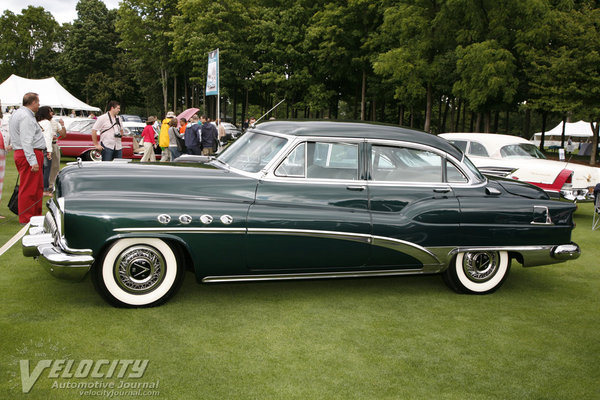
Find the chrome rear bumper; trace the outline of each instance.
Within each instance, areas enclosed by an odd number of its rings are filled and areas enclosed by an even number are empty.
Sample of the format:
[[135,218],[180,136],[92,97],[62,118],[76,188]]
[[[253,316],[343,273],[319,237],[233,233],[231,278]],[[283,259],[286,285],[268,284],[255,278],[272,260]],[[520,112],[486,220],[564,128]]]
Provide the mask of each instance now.
[[62,242],[61,238],[55,239],[56,232],[47,232],[44,222],[46,218],[53,218],[50,211],[46,217],[33,217],[30,222],[29,234],[22,238],[22,249],[24,256],[37,258],[45,269],[52,275],[58,278],[77,281],[81,280],[85,277],[94,261],[91,250],[76,250],[70,249]]

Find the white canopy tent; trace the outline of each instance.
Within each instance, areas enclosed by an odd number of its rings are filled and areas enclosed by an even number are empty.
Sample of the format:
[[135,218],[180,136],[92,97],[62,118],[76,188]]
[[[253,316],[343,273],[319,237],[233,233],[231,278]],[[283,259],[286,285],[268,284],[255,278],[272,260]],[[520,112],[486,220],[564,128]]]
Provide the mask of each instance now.
[[[591,138],[593,134],[590,123],[585,121],[577,121],[579,122],[565,123],[565,137],[580,138]],[[563,122],[561,122],[551,130],[545,132],[545,137],[548,138],[552,136],[554,137],[558,136],[559,138],[562,134],[563,126]],[[542,133],[539,132],[534,134],[534,140],[540,141]]]
[[81,101],[71,94],[57,82],[54,77],[43,79],[28,79],[13,74],[0,85],[0,102],[2,107],[13,106],[21,106],[24,94],[28,92],[34,92],[38,94],[40,99],[40,105],[72,110],[101,111],[98,107],[91,106]]

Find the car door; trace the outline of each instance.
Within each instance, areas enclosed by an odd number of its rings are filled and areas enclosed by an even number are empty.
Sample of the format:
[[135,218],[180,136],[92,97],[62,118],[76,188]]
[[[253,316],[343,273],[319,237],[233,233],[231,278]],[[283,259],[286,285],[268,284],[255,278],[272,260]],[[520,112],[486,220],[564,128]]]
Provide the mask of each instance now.
[[371,226],[364,170],[360,165],[362,140],[337,140],[332,141],[322,140],[304,140],[293,148],[281,163],[275,166],[272,172],[258,183],[255,203],[250,208],[248,218],[247,263],[249,269],[253,271],[285,272],[302,270],[321,271],[344,270],[364,267],[369,257]]
[[419,269],[425,266],[436,266],[440,263],[429,249],[433,247],[442,247],[450,245],[455,241],[459,226],[459,205],[449,181],[458,180],[467,181],[466,177],[438,151],[421,145],[406,143],[374,143],[367,144],[369,207],[372,214],[373,232],[373,245],[371,258],[369,264],[386,268],[400,268]]

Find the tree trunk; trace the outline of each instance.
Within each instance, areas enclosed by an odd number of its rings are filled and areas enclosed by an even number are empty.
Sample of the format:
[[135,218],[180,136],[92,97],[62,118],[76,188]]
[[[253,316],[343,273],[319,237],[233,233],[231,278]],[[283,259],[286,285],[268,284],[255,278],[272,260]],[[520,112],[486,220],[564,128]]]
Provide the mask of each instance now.
[[545,143],[546,121],[547,123],[547,111],[543,111],[542,114],[542,128],[540,145],[539,149],[543,152],[544,151]]
[[414,109],[412,105],[410,108],[410,127],[413,128],[414,126]]
[[450,106],[451,101],[450,97],[447,97],[446,101],[445,108],[444,112],[440,129],[440,133],[442,133],[446,131],[446,125],[448,113]]
[[173,83],[173,110],[177,115],[177,76],[178,75],[174,74]]
[[590,165],[596,166],[599,138],[600,121],[600,117],[595,124],[595,129],[592,121],[590,124],[594,133],[593,135],[592,144],[592,149],[590,161]]
[[184,105],[185,109],[188,109],[188,99],[189,101],[188,94],[188,83],[189,81],[187,75],[185,75],[184,78],[184,95],[185,101]]
[[161,81],[163,96],[163,102],[164,114],[162,115],[166,115],[168,107],[168,98],[167,100],[168,93],[167,86],[168,72],[165,68],[161,68]]
[[405,110],[404,105],[400,105],[399,108],[399,125],[402,126],[404,125],[404,114]]
[[507,110],[506,114],[505,125],[505,133],[508,134],[509,134],[509,129],[510,131],[509,125],[510,119],[509,121],[510,111]]
[[496,133],[498,132],[499,124],[499,111],[497,111],[495,112],[494,121],[494,127],[493,132]]
[[523,130],[523,137],[529,140],[530,136],[531,114],[531,109],[526,109]]
[[374,98],[372,101],[371,118],[372,121],[376,121],[376,101]]
[[426,110],[424,127],[424,131],[430,133],[431,133],[431,115],[433,103],[433,99],[432,88],[431,84],[427,84],[426,106]]
[[487,111],[483,114],[484,124],[484,132],[486,133],[490,133],[491,131],[491,112]]
[[364,121],[365,119],[366,96],[366,81],[367,75],[365,70],[363,70],[362,82],[361,97],[361,121]]

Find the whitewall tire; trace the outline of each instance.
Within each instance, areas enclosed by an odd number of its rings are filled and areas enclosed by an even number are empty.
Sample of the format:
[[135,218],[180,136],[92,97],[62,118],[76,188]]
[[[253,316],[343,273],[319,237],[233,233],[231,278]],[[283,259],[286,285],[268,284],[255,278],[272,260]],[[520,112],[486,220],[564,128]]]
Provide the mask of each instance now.
[[449,267],[444,273],[444,281],[454,290],[459,293],[482,294],[492,293],[496,290],[503,284],[507,277],[510,269],[510,259],[507,251],[494,251],[481,250],[458,253]]
[[102,260],[96,265],[92,275],[96,288],[103,297],[110,303],[116,306],[127,307],[149,307],[161,304],[174,295],[182,283],[184,272],[182,264],[173,250],[167,243],[162,240],[154,238],[133,238],[117,240],[107,249]]

